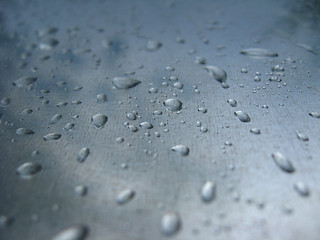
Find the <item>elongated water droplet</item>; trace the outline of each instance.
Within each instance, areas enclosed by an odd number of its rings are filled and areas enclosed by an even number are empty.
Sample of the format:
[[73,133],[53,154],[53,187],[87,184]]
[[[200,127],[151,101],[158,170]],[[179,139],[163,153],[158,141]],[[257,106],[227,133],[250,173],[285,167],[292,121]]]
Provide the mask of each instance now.
[[77,160],[80,162],[84,162],[88,156],[90,152],[90,149],[86,147],[82,148],[81,148],[78,154],[78,156]]
[[64,130],[68,131],[72,129],[73,128],[75,124],[73,123],[68,123],[64,126]]
[[266,49],[258,48],[250,48],[242,50],[239,52],[244,55],[254,56],[261,57],[277,57],[278,55],[278,53],[270,51]]
[[226,101],[228,102],[230,106],[235,107],[237,106],[237,101],[234,99],[230,99]]
[[109,118],[105,115],[101,114],[98,114],[94,115],[91,119],[91,120],[96,128],[99,129],[103,128],[106,123],[107,123],[108,119]]
[[240,111],[235,111],[234,114],[238,117],[240,121],[245,122],[250,122],[251,120],[249,116],[246,112]]
[[37,163],[27,162],[25,163],[24,163],[17,168],[16,171],[19,177],[26,179],[30,179],[31,178],[42,169],[41,165]]
[[52,240],[84,240],[88,234],[89,228],[83,225],[73,225],[61,231],[52,238]]
[[51,133],[49,134],[48,134],[43,137],[45,141],[46,140],[57,140],[61,138],[61,134],[55,133]]
[[51,122],[51,124],[55,124],[56,123],[62,118],[62,115],[60,114],[56,114],[52,117]]
[[16,134],[21,135],[25,135],[34,134],[34,131],[30,130],[32,129],[23,128],[19,128],[16,130]]
[[135,191],[131,189],[126,189],[122,191],[118,194],[118,195],[116,200],[118,204],[124,204],[126,203],[134,197],[135,193]]
[[210,202],[215,198],[216,192],[216,187],[215,183],[211,182],[212,181],[207,181],[203,186],[201,190],[201,197],[204,202]]
[[138,80],[125,77],[115,77],[112,81],[113,85],[118,89],[128,89],[134,87],[139,84],[142,83]]
[[306,135],[298,131],[296,131],[297,138],[302,141],[308,141],[309,139]]
[[297,182],[294,184],[294,188],[297,193],[302,196],[305,197],[309,196],[310,194],[309,188],[307,187],[305,183],[301,182]]
[[176,112],[177,111],[181,110],[182,108],[182,102],[176,99],[167,99],[164,103],[165,106],[168,110]]
[[169,236],[174,234],[177,233],[181,226],[181,220],[179,214],[175,212],[167,212],[162,216],[161,225],[162,233]]
[[289,173],[293,173],[295,170],[295,169],[292,164],[290,160],[281,153],[280,152],[276,152],[272,154],[272,159],[273,157],[274,161],[279,168],[285,172]]
[[21,114],[26,115],[30,114],[34,111],[31,109],[24,109]]
[[177,146],[173,146],[171,149],[171,150],[179,153],[183,156],[187,156],[189,153],[189,148],[184,145],[175,145]]
[[162,46],[162,43],[158,41],[152,40],[148,40],[145,47],[146,47],[146,50],[150,51],[154,51],[158,49]]
[[308,114],[312,117],[316,118],[320,118],[320,112],[311,112]]
[[225,82],[227,78],[227,73],[221,68],[220,67],[211,65],[212,66],[206,66],[205,69],[209,72],[210,76],[214,77],[217,81],[221,82]]
[[143,122],[140,124],[140,128],[141,127],[145,129],[149,129],[153,128],[153,125],[149,122]]
[[8,105],[11,101],[10,98],[4,98],[0,101],[0,105],[4,106]]
[[27,87],[33,84],[37,79],[36,77],[24,77],[20,78],[14,81],[13,84],[14,86],[15,84],[15,86],[20,88]]

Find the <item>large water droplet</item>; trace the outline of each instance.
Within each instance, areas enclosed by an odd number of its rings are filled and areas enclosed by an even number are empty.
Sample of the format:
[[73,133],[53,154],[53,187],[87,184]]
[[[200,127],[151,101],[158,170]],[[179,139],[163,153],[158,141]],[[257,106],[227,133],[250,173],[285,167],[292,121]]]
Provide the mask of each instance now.
[[278,53],[270,51],[270,50],[259,48],[248,48],[250,49],[245,49],[240,51],[241,54],[252,56],[263,57],[277,57],[278,55]]
[[272,154],[272,159],[273,157],[274,161],[279,168],[285,172],[289,173],[293,173],[295,170],[290,160],[281,153],[280,152],[276,152]]
[[105,115],[101,114],[98,114],[94,115],[91,119],[91,120],[96,128],[99,129],[103,128],[106,123],[107,123],[108,119],[109,118]]
[[131,189],[126,189],[122,191],[118,194],[118,195],[116,200],[118,204],[124,204],[126,203],[134,197],[135,193],[135,191]]
[[19,128],[16,130],[16,134],[21,135],[25,135],[34,134],[34,131],[30,130],[32,129],[23,128]]
[[217,81],[221,82],[225,82],[227,78],[227,73],[221,68],[220,67],[211,65],[212,66],[206,66],[205,68],[209,73],[212,77],[214,77]]
[[179,153],[183,156],[187,156],[189,153],[189,148],[184,145],[175,145],[177,146],[173,146],[171,149],[171,150]]
[[182,109],[182,102],[176,99],[167,99],[164,103],[165,106],[168,110],[173,111],[178,111]]
[[163,234],[168,235],[172,235],[176,233],[180,228],[181,224],[181,220],[179,214],[175,212],[168,212],[164,214],[161,221],[161,227]]
[[201,197],[204,202],[210,202],[215,198],[216,192],[216,187],[215,183],[211,182],[212,181],[207,181],[203,186],[201,190]]
[[84,240],[88,234],[88,227],[87,227],[83,225],[73,225],[61,231],[52,238],[52,240]]
[[308,114],[312,117],[316,118],[320,118],[320,112],[311,112]]
[[27,87],[33,84],[37,79],[36,77],[23,77],[21,78],[20,78],[14,81],[13,84],[14,85],[20,88],[25,87]]
[[133,87],[141,83],[139,80],[129,78],[125,77],[115,77],[112,81],[113,85],[118,89],[128,89]]
[[235,111],[234,114],[238,117],[240,121],[245,122],[250,122],[250,120],[251,120],[249,116],[246,112],[242,111]]
[[46,140],[57,140],[61,138],[61,134],[55,133],[51,133],[49,134],[48,134],[43,137],[45,141]]
[[29,179],[31,178],[42,169],[41,165],[37,163],[27,162],[25,163],[24,163],[17,168],[16,171],[19,176],[20,177],[25,179]]
[[90,149],[86,147],[82,148],[81,148],[78,154],[78,156],[77,160],[80,162],[84,162],[88,156],[90,152]]

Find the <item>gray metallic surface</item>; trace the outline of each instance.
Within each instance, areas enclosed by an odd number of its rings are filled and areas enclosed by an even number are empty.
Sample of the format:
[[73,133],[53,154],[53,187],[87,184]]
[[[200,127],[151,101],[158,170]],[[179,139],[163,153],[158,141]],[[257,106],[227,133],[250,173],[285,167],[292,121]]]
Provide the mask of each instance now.
[[[161,231],[161,220],[164,213],[170,211],[178,212],[182,222],[179,230],[171,239],[279,239],[283,240],[302,239],[319,239],[320,231],[320,149],[320,119],[309,116],[309,112],[320,112],[320,61],[319,1],[181,1],[19,1],[0,1],[0,98],[10,98],[10,104],[1,107],[0,182],[0,215],[13,219],[10,223],[0,225],[0,240],[51,239],[58,232],[74,224],[82,224],[90,228],[86,239],[168,239]],[[207,65],[217,65],[227,71],[229,88],[225,89],[200,65],[195,63],[196,56],[206,57]],[[15,170],[25,162],[40,163],[43,169],[30,179],[20,179]],[[121,90],[113,88],[112,79],[125,74],[142,82],[133,88]],[[295,167],[295,173],[286,173],[276,165],[271,155],[278,151],[283,153]],[[278,57],[256,58],[239,54],[244,48],[262,48],[279,53]],[[206,180],[216,183],[216,196],[212,202],[202,202],[201,189]],[[167,111],[162,102],[169,98],[177,98],[184,104],[180,114]],[[24,76],[38,77],[30,90],[13,86],[13,81]],[[269,81],[271,68],[279,63],[285,70],[281,82]],[[102,129],[96,129],[90,119],[97,114],[105,114],[109,120]],[[124,204],[117,203],[118,193],[131,188],[136,194]],[[58,39],[59,43],[53,50],[39,50],[39,44],[51,38]],[[301,196],[294,189],[294,184],[301,180],[310,190],[309,196]],[[189,156],[182,156],[170,148],[181,143],[190,149]],[[154,51],[146,51],[145,46],[149,39],[161,42],[162,46]],[[248,123],[242,122],[233,113],[240,110],[247,112],[252,120]],[[91,149],[88,157],[81,163],[77,161],[79,150],[85,147]],[[173,83],[168,78],[173,74],[184,84],[183,91],[172,87]],[[63,136],[58,140],[44,141],[43,136],[50,133],[58,133]],[[86,196],[80,196],[73,189],[80,184],[88,187]],[[32,129],[35,133],[31,135],[17,135],[16,130],[21,127]],[[39,31],[57,26],[58,33],[39,36]],[[149,137],[139,124],[146,121],[153,124]],[[109,101],[97,104],[96,95],[105,92]],[[138,127],[140,131],[132,132],[122,124],[127,121]],[[141,118],[128,121],[126,114],[135,110]],[[56,124],[51,124],[51,118],[59,112],[63,116]],[[308,142],[297,139],[296,130],[308,136]],[[204,133],[195,125],[199,120],[209,131]],[[231,98],[238,100],[237,107],[231,107],[226,101]],[[68,122],[76,124],[71,131],[62,130]],[[26,107],[34,110],[30,115],[20,115]],[[251,128],[261,128],[261,135],[250,133]],[[152,94],[148,92],[151,87],[158,87],[158,93]],[[261,72],[261,82],[254,81],[257,72]],[[157,116],[153,115],[154,110],[161,110],[164,114]],[[185,43],[176,42],[177,37],[185,38]],[[207,113],[198,112],[199,107],[207,108]],[[116,143],[117,137],[124,137],[124,142]],[[172,72],[165,70],[168,65],[176,69]],[[67,102],[67,106],[57,107],[59,102]],[[18,67],[22,61],[28,64],[23,68]],[[35,49],[28,50],[29,44],[35,44]],[[51,56],[49,60],[40,60],[45,55]],[[67,82],[65,86],[56,86],[61,81]],[[42,89],[49,89],[51,93],[41,93]],[[25,51],[32,53],[23,60]],[[75,100],[80,100],[81,104],[71,104]],[[171,86],[162,86],[164,80]],[[79,86],[84,87],[77,91],[72,90]],[[33,156],[32,152],[38,150],[39,154]],[[195,93],[195,85],[201,93]],[[244,67],[248,73],[240,72]],[[108,47],[106,41],[113,41]]]

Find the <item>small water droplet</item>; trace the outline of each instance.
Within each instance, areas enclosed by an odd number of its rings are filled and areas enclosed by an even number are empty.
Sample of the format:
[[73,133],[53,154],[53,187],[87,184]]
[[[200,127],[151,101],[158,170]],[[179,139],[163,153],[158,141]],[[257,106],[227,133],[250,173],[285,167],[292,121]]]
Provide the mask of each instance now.
[[85,196],[87,194],[88,188],[86,186],[82,185],[79,185],[74,188],[75,193],[79,195],[80,196]]
[[296,182],[294,185],[294,190],[301,196],[306,197],[310,195],[310,193],[309,189],[306,185],[305,183],[301,182]]
[[98,103],[102,103],[107,102],[108,98],[107,100],[107,95],[103,93],[99,94],[97,94],[96,97]]
[[195,59],[195,63],[200,64],[202,65],[207,63],[206,59],[203,57],[197,56]]
[[169,236],[174,234],[177,233],[181,226],[181,220],[179,214],[175,212],[166,212],[162,217],[161,223],[161,227],[162,233]]
[[51,124],[55,124],[56,123],[62,118],[62,115],[60,114],[56,114],[52,117],[51,122]]
[[302,141],[308,141],[309,139],[306,135],[298,131],[296,131],[297,138]]
[[237,101],[234,99],[230,99],[226,101],[228,102],[230,106],[235,107],[237,107]]
[[108,119],[109,118],[105,115],[101,114],[98,114],[94,115],[91,119],[91,120],[96,128],[99,129],[103,128],[106,123],[107,123]]
[[271,70],[274,72],[279,72],[284,71],[284,67],[280,65],[277,65],[273,66]]
[[257,128],[253,128],[249,130],[251,131],[250,132],[254,134],[258,134],[257,135],[261,133],[261,130]]
[[210,181],[207,181],[203,186],[201,190],[201,197],[204,202],[210,202],[215,198],[216,192],[216,184]]
[[158,41],[152,40],[148,40],[145,47],[146,49],[146,50],[150,51],[154,51],[158,49],[162,46],[162,43]]
[[153,113],[153,115],[162,115],[162,111],[159,110],[155,110]]
[[19,128],[16,130],[16,134],[21,135],[25,135],[34,134],[34,131],[30,130],[32,129],[23,128]]
[[73,128],[75,124],[73,123],[68,123],[64,126],[64,130],[68,131],[72,129]]
[[8,105],[11,101],[10,98],[4,98],[0,101],[0,105],[4,106]]
[[143,122],[140,124],[140,128],[141,127],[145,129],[149,129],[153,128],[153,125],[149,122]]
[[198,108],[198,111],[202,113],[207,113],[207,109],[203,107],[199,107],[201,108]]
[[21,114],[26,115],[30,114],[34,111],[31,109],[24,109]]
[[164,103],[165,106],[168,110],[176,112],[177,111],[181,110],[182,108],[182,102],[176,99],[167,99]]
[[251,120],[249,116],[246,112],[240,111],[235,111],[234,114],[238,117],[240,121],[245,122],[250,122]]
[[119,137],[116,139],[116,143],[120,143],[124,142],[124,138],[123,137]]
[[206,66],[205,68],[209,73],[210,76],[214,77],[217,81],[221,82],[225,82],[227,78],[227,73],[221,68],[220,67],[211,65],[212,66]]
[[88,156],[90,152],[90,149],[86,147],[82,148],[81,148],[78,154],[78,159],[77,157],[78,162],[84,162]]
[[272,154],[272,159],[273,157],[274,161],[279,168],[285,172],[289,173],[293,173],[295,170],[295,169],[292,164],[290,160],[281,153],[280,152],[276,152]]
[[183,84],[182,83],[178,81],[179,82],[175,82],[173,86],[178,89],[182,89],[183,88]]
[[20,165],[16,170],[16,174],[17,172],[18,176],[24,179],[29,179],[31,178],[42,169],[41,165],[37,163],[27,162]]
[[55,235],[52,239],[53,240],[84,240],[88,234],[89,230],[85,225],[73,225],[61,231]]
[[136,115],[133,113],[131,112],[126,115],[129,120],[136,120]]
[[151,88],[149,89],[149,93],[154,94],[158,92],[158,88],[152,87],[154,88]]
[[42,138],[45,140],[57,140],[61,138],[61,134],[55,133],[51,133],[46,135]]
[[134,125],[129,125],[128,127],[131,132],[137,132],[139,129]]
[[140,81],[135,79],[124,77],[115,77],[114,79],[113,77],[112,84],[118,89],[128,89],[134,87],[142,82]]
[[180,153],[182,156],[187,156],[189,153],[189,148],[184,145],[175,145],[177,146],[173,146],[171,149],[172,151]]
[[129,188],[124,190],[119,193],[116,200],[118,204],[124,204],[126,203],[134,197],[135,193],[135,191]]

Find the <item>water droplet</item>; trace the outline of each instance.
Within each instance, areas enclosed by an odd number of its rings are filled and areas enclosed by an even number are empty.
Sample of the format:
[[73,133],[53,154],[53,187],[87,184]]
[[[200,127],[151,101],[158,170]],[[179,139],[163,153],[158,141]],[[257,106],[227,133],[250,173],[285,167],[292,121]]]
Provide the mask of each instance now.
[[51,122],[53,124],[54,124],[58,122],[62,117],[62,115],[60,114],[56,114],[52,117]]
[[158,49],[162,46],[162,43],[158,41],[152,40],[148,40],[145,47],[146,47],[146,50],[150,51],[154,51]]
[[139,131],[138,130],[138,128],[134,125],[129,125],[128,127],[130,131],[135,132]]
[[204,202],[210,202],[215,198],[216,192],[216,184],[210,181],[207,181],[203,186],[201,190],[201,197]]
[[69,103],[65,102],[61,102],[56,105],[58,107],[63,107],[67,105]]
[[167,212],[162,216],[161,225],[162,233],[169,236],[174,234],[177,233],[181,226],[181,220],[179,214],[175,212]]
[[13,222],[13,218],[8,217],[4,215],[0,215],[0,229],[7,228],[5,227],[11,226],[9,225]]
[[308,187],[307,187],[305,183],[301,182],[296,182],[294,185],[294,190],[300,195],[304,197],[306,197],[310,195],[310,192]]
[[259,82],[261,81],[261,78],[259,76],[255,76],[254,79],[254,81]]
[[227,78],[227,73],[221,68],[220,67],[211,65],[212,66],[206,66],[205,68],[209,73],[210,76],[214,77],[217,81],[221,82],[225,82]]
[[279,168],[285,172],[289,173],[293,173],[295,170],[295,169],[292,164],[290,160],[281,153],[280,152],[276,152],[272,154],[272,159],[273,157],[274,161]]
[[312,117],[316,118],[320,118],[320,112],[311,112],[308,114]]
[[235,111],[234,114],[238,117],[240,121],[245,122],[250,122],[251,120],[249,116],[246,112],[240,111]]
[[118,89],[128,89],[134,87],[139,84],[142,83],[138,80],[125,77],[115,77],[112,81],[113,85]]
[[101,94],[97,94],[96,97],[98,103],[102,103],[107,102],[108,98],[107,100],[107,95],[102,93]]
[[13,84],[14,86],[15,84],[15,86],[20,88],[27,87],[33,84],[37,79],[36,77],[24,77],[20,78],[14,81]]
[[9,99],[11,98],[4,98],[0,101],[0,105],[5,106],[9,104],[11,100]]
[[101,114],[98,114],[94,115],[91,119],[91,120],[96,128],[99,129],[103,128],[106,123],[107,123],[108,119],[109,118],[105,115]]
[[162,115],[162,111],[159,110],[155,110],[153,113],[153,115]]
[[202,65],[207,63],[206,59],[203,57],[197,56],[195,59],[195,63],[200,64]]
[[118,194],[118,195],[116,200],[118,204],[124,204],[126,203],[134,197],[135,193],[135,191],[131,189],[126,189],[122,191]]
[[79,195],[80,196],[85,196],[87,193],[88,188],[86,186],[82,185],[79,185],[74,188],[75,193]]
[[278,55],[278,53],[270,51],[266,49],[256,48],[248,48],[250,49],[245,49],[240,51],[241,54],[245,55],[261,57],[277,57]]
[[24,128],[19,128],[16,130],[16,134],[21,135],[35,134],[33,133],[35,132],[30,129]]
[[182,89],[183,88],[183,84],[182,83],[178,81],[179,82],[175,82],[173,86],[178,89]]
[[153,125],[149,122],[143,122],[140,124],[140,128],[141,127],[145,129],[149,129],[153,128]]
[[176,112],[177,111],[181,110],[182,108],[182,102],[176,99],[167,99],[164,103],[165,106],[168,110]]
[[201,108],[198,108],[198,111],[202,113],[207,113],[207,109],[203,107],[199,107]]
[[149,93],[154,94],[158,92],[158,88],[152,87],[154,88],[151,88],[149,89]]
[[237,107],[237,101],[234,99],[230,99],[226,101],[228,102],[230,106],[235,107]]
[[124,142],[124,138],[122,137],[118,137],[116,140],[117,143],[121,143]]
[[78,154],[78,156],[77,160],[80,162],[84,162],[88,156],[90,152],[90,149],[86,147],[82,148],[81,148]]
[[46,135],[42,138],[45,140],[57,140],[61,138],[61,134],[55,133],[51,133]]
[[225,89],[229,88],[229,86],[226,82],[222,82],[221,84],[222,88],[226,88]]
[[260,134],[261,132],[261,130],[257,128],[254,128],[250,129],[250,132],[254,134]]
[[17,168],[16,171],[19,177],[23,178],[24,179],[29,179],[31,178],[42,169],[41,165],[37,163],[27,162],[25,163],[24,163]]
[[73,225],[61,231],[52,238],[52,240],[84,240],[88,234],[89,228],[83,225]]
[[297,138],[302,141],[308,141],[309,139],[306,135],[298,131],[296,131]]
[[173,146],[171,149],[171,150],[179,153],[183,156],[187,156],[189,153],[189,148],[184,145],[175,145],[177,146]]
[[21,114],[26,115],[30,114],[34,111],[31,109],[24,109]]
[[242,68],[241,71],[241,73],[248,73],[248,70],[244,68]]
[[73,123],[68,123],[64,126],[64,130],[68,131],[72,129],[73,128],[75,124]]
[[279,72],[284,71],[284,67],[280,65],[277,65],[273,66],[271,70],[275,72]]
[[129,120],[136,120],[136,115],[133,113],[131,112],[126,115]]

